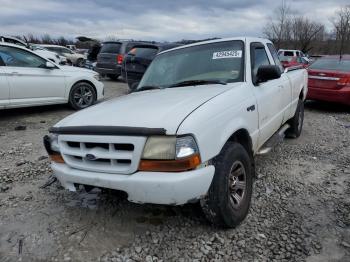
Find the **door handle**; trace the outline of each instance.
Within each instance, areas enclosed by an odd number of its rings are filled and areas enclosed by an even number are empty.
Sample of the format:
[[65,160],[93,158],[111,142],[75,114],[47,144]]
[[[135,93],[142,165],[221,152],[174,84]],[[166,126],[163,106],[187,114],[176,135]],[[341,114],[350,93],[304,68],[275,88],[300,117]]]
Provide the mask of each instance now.
[[20,73],[16,72],[11,72],[11,75],[18,75]]
[[248,112],[256,110],[255,109],[255,105],[250,105],[252,106],[247,107],[247,110]]

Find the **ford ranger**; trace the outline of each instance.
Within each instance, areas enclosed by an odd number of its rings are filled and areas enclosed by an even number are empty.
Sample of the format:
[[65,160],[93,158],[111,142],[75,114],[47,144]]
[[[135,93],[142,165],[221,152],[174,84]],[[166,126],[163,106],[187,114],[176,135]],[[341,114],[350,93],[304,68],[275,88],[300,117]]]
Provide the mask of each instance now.
[[259,38],[244,38],[240,37],[202,42],[176,48],[159,53],[149,67],[135,91],[127,95],[113,99],[68,116],[50,129],[50,134],[44,137],[44,144],[51,158],[54,174],[63,186],[74,192],[77,185],[82,185],[120,190],[127,193],[129,202],[177,205],[199,202],[207,218],[214,224],[226,227],[235,227],[244,219],[248,212],[251,200],[254,174],[254,156],[266,149],[266,145],[274,135],[284,133],[289,137],[298,137],[302,130],[304,111],[304,101],[307,91],[307,71],[301,68],[289,68],[284,70],[280,63],[276,50],[270,41]]

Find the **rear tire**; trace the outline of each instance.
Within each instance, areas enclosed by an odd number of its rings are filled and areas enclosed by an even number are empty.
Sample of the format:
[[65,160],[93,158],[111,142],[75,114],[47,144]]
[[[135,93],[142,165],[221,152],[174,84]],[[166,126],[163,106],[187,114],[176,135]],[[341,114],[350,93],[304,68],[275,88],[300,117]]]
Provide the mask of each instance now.
[[69,100],[69,104],[72,108],[76,110],[80,110],[88,107],[92,105],[96,102],[97,95],[96,94],[95,88],[90,84],[86,82],[80,82],[82,83],[78,83],[73,86],[70,92]]
[[201,200],[201,204],[204,214],[211,223],[218,226],[233,228],[239,225],[244,219],[248,213],[251,201],[253,182],[253,168],[252,161],[247,151],[241,144],[234,142],[229,142],[224,147],[219,155],[213,160],[215,168],[215,173],[210,187],[207,196]]
[[302,131],[304,116],[304,101],[300,99],[299,99],[296,111],[294,116],[288,122],[289,125],[290,123],[290,128],[287,129],[285,135],[286,133],[286,137],[291,138],[298,138],[300,135]]

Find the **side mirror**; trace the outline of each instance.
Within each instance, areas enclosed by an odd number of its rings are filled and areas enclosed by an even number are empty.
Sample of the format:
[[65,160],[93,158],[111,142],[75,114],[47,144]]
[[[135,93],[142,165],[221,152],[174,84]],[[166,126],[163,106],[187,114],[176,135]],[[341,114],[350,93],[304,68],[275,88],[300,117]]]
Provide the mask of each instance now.
[[281,77],[281,72],[280,68],[276,65],[263,65],[258,68],[256,80],[257,83],[265,82],[270,80],[277,79]]
[[54,64],[48,61],[47,61],[45,66],[46,66],[47,69],[55,69],[56,67]]

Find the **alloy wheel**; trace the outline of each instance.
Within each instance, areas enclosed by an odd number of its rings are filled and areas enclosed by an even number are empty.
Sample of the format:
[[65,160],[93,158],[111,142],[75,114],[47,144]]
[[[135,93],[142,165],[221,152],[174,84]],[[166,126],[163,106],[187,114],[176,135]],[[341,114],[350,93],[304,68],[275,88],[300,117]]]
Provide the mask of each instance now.
[[233,207],[239,207],[242,202],[245,196],[246,190],[246,172],[243,164],[239,161],[235,161],[232,166],[231,169],[229,177],[229,185],[230,201]]

